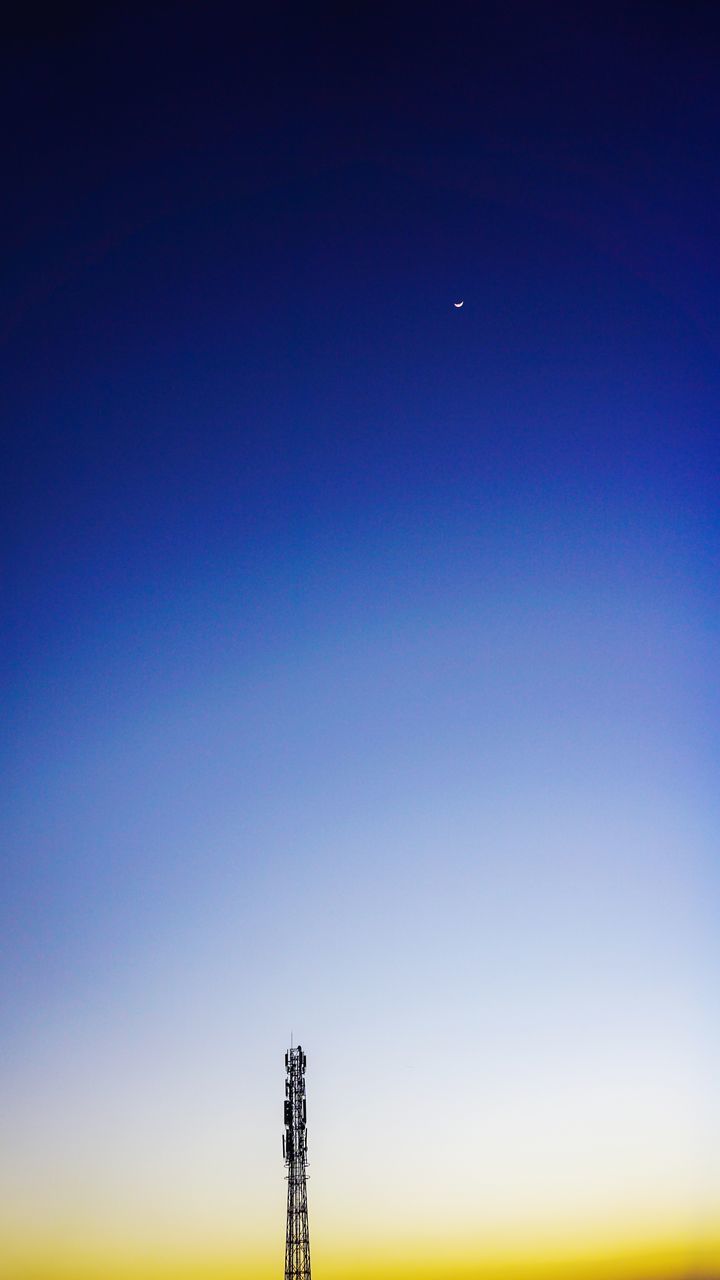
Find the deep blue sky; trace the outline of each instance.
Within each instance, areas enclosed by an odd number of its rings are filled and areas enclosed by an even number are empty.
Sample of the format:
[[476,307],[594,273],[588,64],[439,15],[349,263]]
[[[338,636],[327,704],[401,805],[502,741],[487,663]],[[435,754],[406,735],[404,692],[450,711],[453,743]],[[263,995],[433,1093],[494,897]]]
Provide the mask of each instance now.
[[[437,480],[462,503],[479,475],[632,487],[652,470],[655,484],[703,486],[712,449],[718,322],[716,45],[712,6],[554,7],[490,5],[436,11],[343,7],[342,17],[277,10],[263,22],[211,3],[201,20],[194,5],[151,6],[143,16],[83,16],[48,34],[22,28],[5,51],[3,347],[19,577],[42,587],[65,565],[106,549],[129,575],[154,555],[184,560],[229,543],[262,520],[299,553],[317,519],[361,519],[421,507]],[[467,294],[462,317],[439,304]],[[488,426],[488,403],[505,418],[502,430]],[[444,412],[442,447],[433,428]]]
[[718,296],[717,21],[710,5],[540,6],[342,7],[342,15],[282,8],[257,18],[214,4],[151,6],[132,17],[111,6],[101,18],[80,6],[47,30],[19,18],[4,51],[3,376],[11,611],[10,705],[27,704],[46,662],[146,606],[182,614],[187,585],[231,574],[254,584],[276,579],[287,601],[287,626],[310,626],[325,564],[339,578],[376,557],[411,578],[427,557],[496,524],[550,565],[553,545],[584,536],[585,518],[609,554],[623,555],[623,531],[651,528],[702,594],[712,582],[716,533]]
[[[339,6],[336,14],[284,5],[255,17],[216,3],[74,8],[43,29],[20,15],[6,29],[2,58],[3,150],[1,331],[7,627],[1,667],[7,792],[2,919],[9,1079],[29,1116],[66,1114],[51,1098],[75,1035],[97,1089],[116,1035],[138,1070],[96,1104],[113,1133],[128,1106],[144,1115],[147,1026],[158,1026],[162,1061],[189,1016],[192,1040],[233,1063],[233,1000],[257,1063],[297,1017],[332,1065],[358,1027],[393,1061],[393,1043],[440,1023],[451,1077],[461,1035],[504,1045],[536,1082],[554,1078],[588,1045],[573,1082],[600,1068],[594,1028],[611,1022],[620,1079],[642,1077],[657,1059],[658,1154],[637,1138],[654,1170],[667,1158],[681,1183],[693,1160],[687,1115],[672,1100],[696,1097],[717,1047],[708,1016],[718,960],[710,922],[716,894],[718,440],[720,20],[712,4]],[[311,931],[307,996],[289,1002],[279,966],[296,884]],[[654,1182],[639,1163],[633,1178],[648,1188],[650,1221],[691,1199],[686,1184]],[[24,1212],[43,1215],[54,1179],[38,1154]],[[521,1038],[545,998],[555,1030],[550,1045]],[[555,1216],[583,1179],[568,1153]],[[540,1104],[522,1121],[542,1154],[544,1140]],[[7,1168],[33,1145],[18,1119]],[[416,1010],[406,986],[420,969],[429,1005]],[[625,1195],[611,1152],[607,1186]]]

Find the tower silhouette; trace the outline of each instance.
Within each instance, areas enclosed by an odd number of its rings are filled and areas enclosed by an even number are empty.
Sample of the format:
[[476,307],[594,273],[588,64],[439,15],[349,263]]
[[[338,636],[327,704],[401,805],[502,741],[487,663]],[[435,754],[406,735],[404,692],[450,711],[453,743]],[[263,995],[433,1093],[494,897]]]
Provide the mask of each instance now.
[[307,1147],[307,1124],[305,1086],[306,1057],[300,1045],[295,1048],[291,1047],[285,1055],[286,1079],[285,1085],[283,1154],[288,1171],[287,1223],[286,1228],[285,1280],[311,1280],[306,1177]]

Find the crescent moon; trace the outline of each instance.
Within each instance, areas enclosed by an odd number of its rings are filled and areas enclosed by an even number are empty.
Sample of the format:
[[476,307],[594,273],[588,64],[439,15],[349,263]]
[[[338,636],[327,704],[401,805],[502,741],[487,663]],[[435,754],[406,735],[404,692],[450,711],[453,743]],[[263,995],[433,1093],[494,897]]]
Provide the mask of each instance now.
[[454,302],[454,307],[458,309],[462,307],[464,304],[464,300],[460,300],[462,301]]

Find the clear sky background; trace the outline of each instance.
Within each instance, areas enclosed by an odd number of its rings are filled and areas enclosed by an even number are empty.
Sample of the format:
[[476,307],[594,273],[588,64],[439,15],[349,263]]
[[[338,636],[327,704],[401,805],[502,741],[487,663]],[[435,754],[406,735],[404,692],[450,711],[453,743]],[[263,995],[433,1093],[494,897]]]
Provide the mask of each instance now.
[[6,28],[3,54],[2,358],[7,620],[2,660],[3,792],[0,1215],[0,1280],[281,1276],[284,1244],[283,1054],[292,1032],[307,1050],[311,1245],[316,1279],[553,1275],[695,1277],[720,1273],[718,1069],[718,359],[720,335],[718,15],[713,5],[534,5],[276,7],[257,17],[214,3],[71,7],[43,28],[19,16]]

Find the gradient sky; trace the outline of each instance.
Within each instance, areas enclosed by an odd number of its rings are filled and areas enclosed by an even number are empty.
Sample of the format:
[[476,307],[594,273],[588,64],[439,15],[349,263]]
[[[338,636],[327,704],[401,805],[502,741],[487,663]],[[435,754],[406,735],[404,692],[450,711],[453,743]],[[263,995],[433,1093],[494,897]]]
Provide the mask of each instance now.
[[538,5],[273,7],[262,16],[211,3],[74,6],[41,30],[18,14],[3,39],[2,355],[7,629],[1,660],[3,723],[0,1280],[281,1277],[284,1245],[283,1054],[292,1032],[307,1050],[311,1239],[315,1280],[552,1276],[672,1278],[720,1275],[718,840],[718,718],[720,22],[714,5]]

